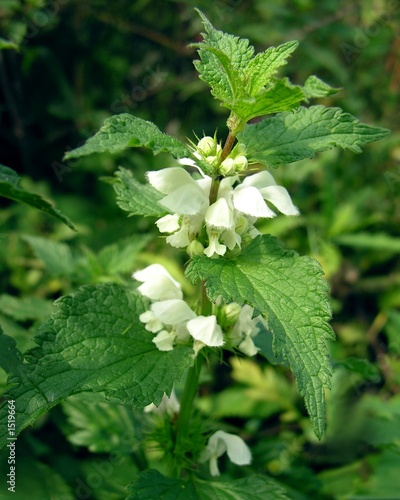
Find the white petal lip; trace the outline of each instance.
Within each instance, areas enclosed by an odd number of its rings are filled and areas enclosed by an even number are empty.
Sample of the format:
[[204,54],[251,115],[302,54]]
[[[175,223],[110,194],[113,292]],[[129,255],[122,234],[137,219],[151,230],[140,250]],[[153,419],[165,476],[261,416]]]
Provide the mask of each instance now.
[[173,344],[175,339],[175,335],[172,333],[165,330],[160,331],[157,336],[152,339],[152,342],[156,344],[157,348],[161,351],[169,351],[173,350]]
[[179,214],[169,214],[161,218],[156,221],[156,224],[160,232],[165,233],[172,233],[176,231],[180,228],[179,219],[180,219]]
[[238,188],[244,187],[253,186],[259,189],[272,185],[276,185],[276,182],[272,175],[267,171],[262,171],[252,175],[246,177]]
[[170,299],[182,299],[183,295],[180,287],[177,287],[169,277],[163,276],[158,276],[153,278],[146,280],[143,284],[138,287],[138,291],[143,295],[155,301],[165,300]]
[[151,305],[151,310],[154,314],[158,320],[167,325],[176,325],[185,321],[187,321],[196,317],[196,315],[193,310],[189,307],[185,301],[177,299],[172,299],[166,300],[160,302],[156,302]]
[[168,277],[178,288],[182,288],[181,287],[180,283],[173,278],[164,266],[157,264],[152,264],[143,269],[137,271],[133,273],[132,277],[138,281],[143,282],[149,279],[155,278],[159,276],[163,276]]
[[219,430],[212,435],[209,439],[207,446],[203,451],[200,457],[200,461],[203,462],[210,459],[210,471],[211,475],[215,476],[219,475],[219,472],[217,464],[217,458],[223,454],[226,451],[230,460],[237,465],[247,465],[251,463],[252,456],[250,450],[244,441],[238,436]]
[[276,215],[266,204],[260,192],[255,186],[250,186],[239,189],[240,190],[235,189],[233,193],[233,202],[234,206],[238,211],[251,216],[265,218],[270,218]]
[[220,228],[229,229],[234,227],[234,216],[231,209],[229,207],[226,198],[220,198],[207,209],[205,216],[205,220],[207,225],[213,228]]
[[189,332],[193,338],[200,341],[205,344],[209,346],[216,347],[223,345],[223,336],[221,328],[217,323],[216,317],[213,315],[208,317],[200,316],[190,320],[187,324],[187,328]]
[[264,199],[273,204],[279,211],[285,215],[293,215],[291,216],[299,215],[299,209],[294,205],[288,192],[284,187],[275,185],[276,186],[270,186],[260,189],[260,192]]
[[150,171],[147,173],[147,177],[150,184],[163,194],[170,194],[178,188],[185,185],[189,184],[193,184],[195,181],[185,169],[181,167],[171,167],[156,171]]
[[158,202],[159,204],[173,212],[184,215],[194,215],[196,214],[207,206],[209,202],[208,198],[200,187],[194,180],[192,184],[187,184],[179,186],[172,192]]

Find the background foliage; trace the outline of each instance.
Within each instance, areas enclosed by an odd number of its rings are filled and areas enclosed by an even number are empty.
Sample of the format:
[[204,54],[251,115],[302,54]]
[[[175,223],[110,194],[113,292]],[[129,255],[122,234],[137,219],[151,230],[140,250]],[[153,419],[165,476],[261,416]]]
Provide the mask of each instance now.
[[[315,440],[307,415],[288,372],[264,361],[229,359],[205,378],[198,411],[224,421],[227,429],[244,429],[259,471],[278,479],[292,498],[391,498],[398,489],[400,458],[400,203],[399,92],[400,83],[399,2],[374,0],[361,2],[298,0],[294,2],[253,0],[185,1],[138,1],[6,0],[0,4],[0,114],[0,163],[18,171],[25,189],[51,199],[73,222],[78,232],[27,206],[0,199],[0,324],[5,333],[13,337],[22,351],[32,347],[35,328],[49,316],[52,301],[84,284],[109,282],[129,284],[132,270],[158,260],[179,273],[179,263],[170,260],[173,252],[163,247],[151,219],[128,218],[116,204],[114,191],[106,180],[120,165],[133,171],[137,180],[143,180],[144,171],[172,165],[172,158],[135,149],[115,156],[105,154],[63,163],[63,154],[91,136],[108,116],[125,111],[152,122],[182,140],[193,131],[199,135],[225,129],[226,111],[211,98],[207,86],[198,79],[192,63],[196,53],[187,44],[200,40],[201,23],[192,7],[198,6],[218,28],[249,39],[258,51],[297,38],[301,44],[284,70],[294,83],[302,83],[312,72],[343,91],[320,102],[338,106],[367,123],[390,128],[393,134],[357,155],[336,149],[274,171],[278,184],[285,185],[302,214],[298,219],[280,218],[263,223],[262,230],[278,237],[286,247],[319,259],[331,286],[334,311],[333,326],[339,340],[331,346],[335,369],[333,389],[328,395],[328,432],[321,443]],[[13,498],[125,498],[125,488],[146,461],[156,467],[157,451],[142,457],[143,419],[128,406],[116,406],[90,395],[70,397],[23,433],[18,440],[19,491]],[[227,479],[241,473],[225,464]],[[6,374],[1,370],[1,385],[5,384]],[[0,452],[1,466],[7,464]]]

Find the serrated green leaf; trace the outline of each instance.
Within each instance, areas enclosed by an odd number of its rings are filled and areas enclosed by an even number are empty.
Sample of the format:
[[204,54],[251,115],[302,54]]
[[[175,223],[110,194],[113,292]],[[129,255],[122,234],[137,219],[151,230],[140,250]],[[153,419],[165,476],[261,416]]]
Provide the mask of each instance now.
[[201,79],[210,85],[212,93],[216,98],[221,100],[225,103],[233,101],[238,95],[243,74],[254,53],[254,48],[249,45],[249,40],[240,38],[215,29],[202,12],[196,9],[200,16],[206,31],[203,35],[204,41],[198,44],[191,45],[199,48],[198,52],[201,60],[193,62],[199,73]]
[[133,237],[122,240],[102,248],[98,255],[98,261],[105,273],[111,274],[126,273],[130,272],[131,273],[134,268],[138,253],[148,244],[152,236],[138,234]]
[[129,491],[131,492],[126,498],[126,500],[154,500],[156,497],[164,500],[185,500],[189,499],[194,500],[198,498],[194,487],[191,482],[168,478],[159,473],[158,471],[150,469],[139,474],[133,484],[128,487]]
[[16,201],[21,202],[38,209],[60,220],[69,227],[75,231],[75,228],[73,224],[68,217],[67,217],[51,203],[40,196],[40,195],[26,191],[19,187],[20,178],[16,172],[9,168],[2,165],[0,165],[0,196]]
[[204,15],[198,11],[207,32],[203,34],[204,40],[201,44],[192,44],[199,49],[200,60],[194,62],[195,66],[199,73],[200,78],[210,85],[213,96],[222,101],[221,105],[231,110],[233,114],[228,121],[228,126],[234,134],[243,129],[245,123],[252,118],[263,115],[292,109],[305,99],[303,91],[298,87],[290,85],[288,81],[281,80],[273,83],[272,77],[280,67],[286,64],[286,60],[297,46],[297,42],[288,42],[278,47],[271,47],[265,52],[253,58],[254,50],[247,39],[242,39],[215,29]]
[[9,316],[19,321],[34,320],[43,320],[51,313],[51,301],[38,297],[33,297],[35,296],[21,298],[12,296],[7,294],[2,294],[0,297],[0,311]]
[[275,74],[279,68],[287,64],[287,59],[298,46],[299,45],[297,41],[289,41],[276,47],[269,47],[265,52],[257,54],[249,63],[246,69],[246,86],[247,92],[251,95],[255,95],[264,88]]
[[19,350],[17,349],[15,339],[5,335],[0,325],[0,366],[4,371],[8,373],[12,371],[18,370],[22,365],[22,356]]
[[274,335],[274,351],[286,359],[297,380],[297,385],[300,393],[304,398],[316,434],[320,439],[325,429],[325,405],[324,388],[329,387],[332,372],[327,341],[333,339],[333,333],[328,323],[331,316],[327,283],[322,277],[323,272],[318,262],[308,257],[299,257],[296,252],[284,250],[276,239],[266,234],[254,239],[248,247],[236,259],[195,257],[187,268],[187,275],[193,283],[204,280],[209,298],[214,301],[221,295],[226,302],[247,303],[265,315],[268,328]]
[[151,149],[154,155],[164,152],[169,153],[175,157],[181,158],[190,156],[190,152],[186,146],[175,138],[164,133],[153,123],[131,115],[124,113],[106,119],[98,132],[92,137],[88,139],[84,145],[69,152],[64,155],[64,159],[70,159],[77,158],[95,153],[104,153],[102,152],[116,153],[131,147],[145,147]]
[[117,195],[117,203],[120,208],[130,213],[130,215],[134,215],[153,216],[160,217],[166,214],[166,211],[157,202],[164,196],[149,184],[144,185],[140,183],[134,178],[132,173],[126,169],[120,168],[116,175],[117,181],[112,184]]
[[43,261],[46,268],[51,274],[65,276],[70,276],[75,269],[76,263],[68,245],[64,243],[54,241],[37,236],[25,235],[22,238],[29,244],[37,258]]
[[314,157],[317,152],[321,152],[336,146],[349,149],[355,153],[361,152],[361,147],[370,142],[376,141],[388,135],[391,131],[378,127],[374,127],[361,123],[351,115],[343,112],[340,108],[328,108],[320,105],[307,108],[301,107],[293,111],[281,113],[254,125],[247,125],[243,131],[238,134],[238,139],[246,145],[248,156],[250,161],[263,163],[271,167],[304,159]]
[[[26,449],[16,457],[16,481],[15,492],[9,492],[5,493],[6,488],[10,485],[6,484],[7,478],[6,474],[10,472],[10,467],[7,463],[9,451],[6,449],[0,451],[0,473],[6,480],[0,494],[0,499],[3,500],[9,499],[24,500],[31,498],[37,500],[73,500],[76,498],[71,489],[62,476],[48,465],[41,462],[35,457],[26,453]],[[17,440],[16,445],[16,450],[19,450]],[[23,481],[18,479],[23,477]]]
[[286,79],[279,79],[271,88],[262,90],[254,97],[250,97],[237,101],[229,108],[238,115],[242,120],[246,122],[255,117],[289,110],[297,107],[305,98],[304,94],[301,88],[293,85]]
[[117,452],[125,454],[130,454],[137,444],[134,413],[131,408],[124,405],[111,404],[98,394],[94,393],[84,393],[72,396],[62,402],[62,408],[68,419],[68,428],[67,432],[68,440],[75,445],[87,447],[92,453],[106,453]]
[[128,488],[132,492],[127,498],[127,500],[152,500],[155,498],[161,498],[166,500],[247,500],[250,498],[256,500],[286,500],[289,498],[285,493],[284,488],[274,480],[266,476],[258,475],[253,475],[242,479],[232,480],[228,482],[212,481],[205,481],[193,476],[192,482],[168,478],[162,475],[157,470],[149,470],[139,474],[134,484]]
[[247,500],[250,498],[253,500],[289,500],[283,487],[273,479],[263,475],[252,475],[241,479],[232,480],[228,482],[210,481],[206,481],[196,478],[194,481],[199,500]]
[[333,95],[342,90],[341,88],[334,88],[320,79],[314,75],[310,75],[307,79],[302,89],[306,97],[310,99],[313,98],[320,98],[327,97]]
[[[75,293],[59,299],[55,304],[55,310],[51,317],[39,328],[36,340],[39,346],[25,354],[25,377],[15,373],[8,382],[17,386],[9,388],[8,398],[16,400],[16,424],[18,433],[41,415],[70,395],[89,391],[105,393],[106,397],[114,398],[140,409],[152,402],[159,405],[164,393],[170,394],[175,381],[180,379],[186,369],[193,363],[192,349],[181,345],[169,352],[160,352],[152,341],[153,335],[146,331],[138,316],[148,308],[142,298],[121,286],[107,283],[100,285],[83,287]],[[0,432],[0,447],[5,444],[6,432],[3,428]],[[2,422],[6,418],[7,408],[4,404],[0,409]]]

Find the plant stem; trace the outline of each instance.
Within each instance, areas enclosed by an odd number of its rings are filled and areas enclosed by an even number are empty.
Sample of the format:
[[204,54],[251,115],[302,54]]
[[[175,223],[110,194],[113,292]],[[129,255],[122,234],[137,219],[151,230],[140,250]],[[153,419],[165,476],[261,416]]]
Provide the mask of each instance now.
[[236,138],[230,131],[225,142],[221,155],[221,163],[227,158],[231,151],[233,146],[236,139]]
[[183,393],[181,400],[181,407],[178,418],[177,425],[177,430],[175,446],[177,462],[176,467],[176,475],[178,479],[181,473],[182,463],[186,449],[185,444],[185,440],[187,439],[193,407],[193,402],[198,389],[199,379],[203,358],[202,354],[198,354],[194,362],[194,365],[188,370]]

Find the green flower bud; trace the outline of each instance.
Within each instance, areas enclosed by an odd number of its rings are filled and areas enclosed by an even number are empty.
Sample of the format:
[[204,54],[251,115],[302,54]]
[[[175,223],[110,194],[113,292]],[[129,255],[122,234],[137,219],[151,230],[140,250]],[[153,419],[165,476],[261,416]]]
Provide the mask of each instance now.
[[219,168],[219,173],[224,176],[229,176],[235,174],[236,170],[236,166],[235,162],[232,158],[228,157],[222,163]]
[[238,155],[234,160],[234,161],[237,171],[241,172],[247,169],[248,165],[248,161],[246,157],[243,155]]
[[244,234],[247,230],[249,226],[249,224],[247,218],[243,216],[240,216],[237,221],[235,227],[235,232],[240,235]]
[[241,311],[242,307],[239,304],[235,303],[229,303],[231,304],[227,304],[224,308],[224,312],[226,319],[229,324],[234,324],[237,320]]
[[209,156],[214,156],[216,153],[217,146],[216,141],[215,139],[209,136],[205,136],[198,142],[197,147],[201,152],[204,156],[208,157]]
[[203,255],[204,247],[198,240],[194,240],[187,246],[186,251],[187,253],[191,258],[195,256],[199,256]]
[[215,167],[218,163],[218,157],[216,156],[207,156],[205,159],[206,162]]

